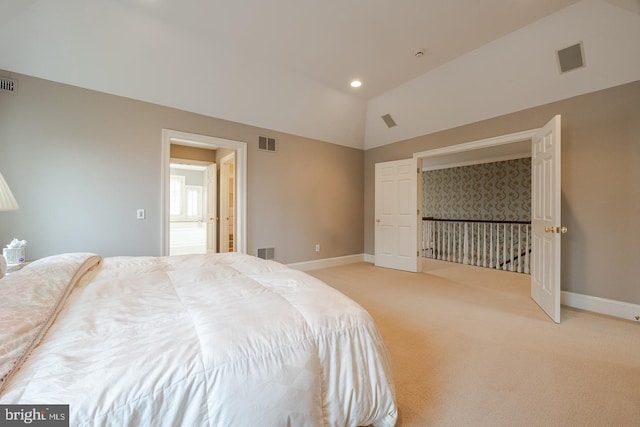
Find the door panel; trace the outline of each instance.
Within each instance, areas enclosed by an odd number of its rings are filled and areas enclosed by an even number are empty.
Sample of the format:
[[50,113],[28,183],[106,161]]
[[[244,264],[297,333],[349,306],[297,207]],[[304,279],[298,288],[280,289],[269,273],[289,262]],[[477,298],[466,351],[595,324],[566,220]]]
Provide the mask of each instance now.
[[216,164],[207,165],[207,210],[206,214],[207,222],[207,253],[217,253],[217,171]]
[[417,232],[418,234],[417,189],[418,174],[417,169],[417,162],[414,158],[405,160],[380,163],[375,165],[375,262],[376,266],[391,268],[414,272],[418,271]]
[[532,255],[531,296],[556,323],[560,323],[560,299],[561,295],[560,276],[561,256],[560,252],[561,226],[561,176],[560,159],[561,138],[560,134],[561,124],[561,116],[556,116],[532,138]]

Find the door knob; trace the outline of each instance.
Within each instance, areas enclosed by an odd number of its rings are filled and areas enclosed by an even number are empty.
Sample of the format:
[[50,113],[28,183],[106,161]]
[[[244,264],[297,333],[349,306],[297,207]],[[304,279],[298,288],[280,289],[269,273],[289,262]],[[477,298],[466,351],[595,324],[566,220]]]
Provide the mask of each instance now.
[[382,221],[380,219],[376,219],[376,223],[380,223]]
[[544,231],[546,232],[544,233],[557,233],[566,234],[568,231],[567,227],[545,227]]

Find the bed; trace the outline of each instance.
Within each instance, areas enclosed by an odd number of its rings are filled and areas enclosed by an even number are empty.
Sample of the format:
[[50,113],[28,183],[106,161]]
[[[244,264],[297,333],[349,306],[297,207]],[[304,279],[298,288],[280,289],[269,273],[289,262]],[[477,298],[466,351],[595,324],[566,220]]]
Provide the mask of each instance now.
[[0,404],[69,404],[71,426],[143,425],[198,426],[395,426],[397,412],[388,353],[370,315],[355,302],[313,277],[280,264],[237,253],[159,257],[100,257],[94,254],[74,253],[43,258],[0,280]]

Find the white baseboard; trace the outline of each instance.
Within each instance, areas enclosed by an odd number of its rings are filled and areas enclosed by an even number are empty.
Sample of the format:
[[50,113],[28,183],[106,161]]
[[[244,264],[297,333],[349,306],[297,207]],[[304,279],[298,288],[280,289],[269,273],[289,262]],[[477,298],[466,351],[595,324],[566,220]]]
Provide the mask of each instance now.
[[355,254],[357,255],[352,255],[322,259],[296,263],[288,264],[287,263],[288,267],[298,270],[303,271],[307,271],[321,268],[325,268],[348,264],[360,262],[364,261],[364,254]]
[[618,301],[564,291],[561,292],[561,304],[574,308],[581,309],[634,321],[638,321],[635,316],[640,316],[640,305]]
[[364,261],[366,262],[375,264],[375,255],[367,254],[365,252],[364,257]]

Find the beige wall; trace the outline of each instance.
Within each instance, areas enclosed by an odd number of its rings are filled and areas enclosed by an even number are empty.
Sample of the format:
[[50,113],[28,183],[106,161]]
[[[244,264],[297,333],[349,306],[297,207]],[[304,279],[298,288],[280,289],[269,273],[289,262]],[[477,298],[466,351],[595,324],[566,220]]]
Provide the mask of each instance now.
[[640,177],[640,81],[519,112],[365,151],[365,253],[374,254],[374,164],[378,162],[408,158],[417,152],[541,127],[556,114],[562,114],[562,222],[570,231],[562,239],[562,289],[567,291],[632,303],[640,304],[640,287],[637,282],[640,275]]
[[213,163],[217,162],[216,161],[217,150],[207,149],[182,145],[170,144],[170,157],[172,158],[190,160],[203,161]]
[[[20,211],[0,213],[0,244],[4,245],[14,237],[28,240],[27,256],[31,258],[72,251],[89,251],[105,255],[159,255],[161,251],[160,230],[161,130],[164,128],[246,142],[248,146],[247,206],[248,253],[255,254],[257,247],[275,247],[277,260],[287,263],[363,253],[363,151],[355,149],[281,133],[124,98],[78,88],[0,70],[0,74],[20,81],[17,95],[0,94],[0,170],[8,181],[20,205]],[[266,153],[257,151],[257,135],[267,135],[278,140],[278,153]],[[138,207],[147,210],[147,220],[135,220]],[[321,252],[315,252],[315,243],[321,244]]]

